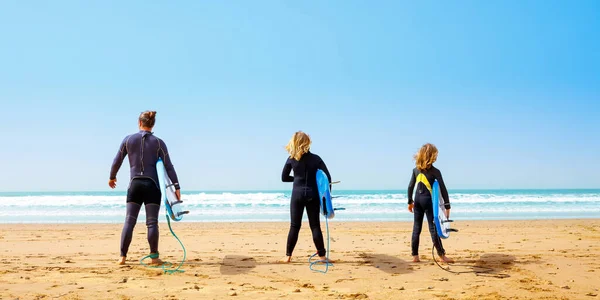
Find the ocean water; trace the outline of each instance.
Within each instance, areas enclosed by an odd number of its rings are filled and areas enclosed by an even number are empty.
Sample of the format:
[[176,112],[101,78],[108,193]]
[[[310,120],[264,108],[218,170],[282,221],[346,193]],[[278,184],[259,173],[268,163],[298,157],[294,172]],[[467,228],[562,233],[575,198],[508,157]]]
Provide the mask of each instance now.
[[[455,221],[466,220],[516,220],[572,218],[600,218],[600,189],[592,190],[449,190],[452,207],[452,217]],[[125,217],[125,192],[60,192],[44,193],[38,192],[0,193],[0,223],[122,223]],[[182,196],[186,210],[191,212],[183,218],[185,222],[252,222],[289,221],[289,205],[290,191],[264,191],[262,192],[185,192]],[[337,212],[333,222],[354,221],[412,221],[412,214],[407,211],[407,198],[406,191],[358,191],[334,190],[334,206],[346,208]],[[138,219],[144,221],[145,215],[143,208]],[[160,217],[161,222],[166,222],[165,217]]]

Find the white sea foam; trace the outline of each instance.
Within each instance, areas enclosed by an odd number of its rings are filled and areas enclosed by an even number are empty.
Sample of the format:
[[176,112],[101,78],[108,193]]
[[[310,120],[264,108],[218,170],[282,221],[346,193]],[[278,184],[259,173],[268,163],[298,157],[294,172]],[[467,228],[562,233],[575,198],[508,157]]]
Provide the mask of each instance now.
[[[559,217],[567,214],[574,216],[600,216],[600,193],[516,193],[455,193],[450,196],[454,215],[472,218],[495,218],[520,216],[524,218],[534,218],[543,215],[549,217]],[[47,220],[66,222],[75,220],[93,222],[108,221],[121,222],[125,214],[125,196],[105,195],[44,195],[22,196],[0,196],[0,222],[35,222]],[[195,193],[183,195],[184,207],[192,212],[185,217],[187,221],[248,221],[257,220],[264,221],[289,219],[289,193]],[[412,215],[406,211],[407,195],[402,193],[360,193],[342,192],[334,200],[335,207],[342,207],[347,210],[338,212],[336,219],[345,220],[376,220],[401,218],[410,219]],[[139,214],[144,217],[144,208]]]
[[[589,194],[542,194],[538,195],[524,194],[499,195],[489,194],[450,194],[450,203],[467,204],[528,203],[568,203],[583,202],[600,204],[600,194],[591,193]],[[283,193],[198,193],[196,194],[184,194],[182,198],[187,205],[220,206],[248,206],[259,205],[263,206],[274,205],[289,206],[289,196]],[[75,195],[57,196],[49,195],[44,196],[0,197],[0,207],[21,206],[31,207],[36,206],[56,206],[63,207],[86,206],[125,206],[125,196],[97,196]],[[335,203],[342,204],[369,205],[388,204],[404,204],[408,201],[406,194],[359,194],[341,195],[334,199]]]

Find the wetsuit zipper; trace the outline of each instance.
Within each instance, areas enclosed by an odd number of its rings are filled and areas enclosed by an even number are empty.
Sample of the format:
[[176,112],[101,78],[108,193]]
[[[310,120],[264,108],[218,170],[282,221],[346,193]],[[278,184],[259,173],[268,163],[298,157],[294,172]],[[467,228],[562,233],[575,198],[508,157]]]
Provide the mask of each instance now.
[[304,195],[306,198],[307,194],[307,185],[308,181],[306,167],[305,165],[305,180]]
[[144,143],[146,135],[145,137],[145,134],[142,138],[141,147],[141,174],[139,175],[144,175],[144,164],[143,160],[144,150]]

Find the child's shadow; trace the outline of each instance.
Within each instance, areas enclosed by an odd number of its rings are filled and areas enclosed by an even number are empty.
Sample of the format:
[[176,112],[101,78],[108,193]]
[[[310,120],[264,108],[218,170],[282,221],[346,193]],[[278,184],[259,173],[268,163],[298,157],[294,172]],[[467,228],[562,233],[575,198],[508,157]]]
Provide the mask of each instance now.
[[358,256],[364,260],[363,264],[372,266],[384,272],[392,274],[405,274],[413,271],[409,264],[405,261],[397,257],[384,254],[376,254],[362,253]]

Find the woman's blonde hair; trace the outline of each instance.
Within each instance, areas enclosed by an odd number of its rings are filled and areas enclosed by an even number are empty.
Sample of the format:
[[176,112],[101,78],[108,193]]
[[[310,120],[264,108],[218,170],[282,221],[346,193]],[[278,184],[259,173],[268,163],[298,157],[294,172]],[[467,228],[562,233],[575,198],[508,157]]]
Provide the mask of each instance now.
[[416,167],[421,171],[428,170],[437,159],[438,154],[438,150],[435,145],[428,143],[422,146],[414,156],[416,163]]
[[295,160],[299,160],[303,155],[309,151],[311,143],[310,137],[305,133],[301,131],[297,131],[292,137],[288,143],[285,148],[289,152],[290,158],[294,158]]

